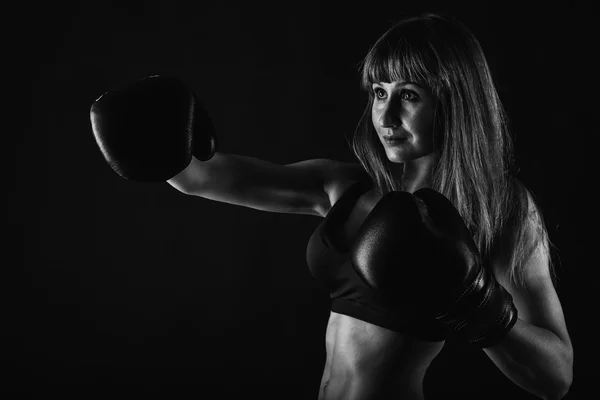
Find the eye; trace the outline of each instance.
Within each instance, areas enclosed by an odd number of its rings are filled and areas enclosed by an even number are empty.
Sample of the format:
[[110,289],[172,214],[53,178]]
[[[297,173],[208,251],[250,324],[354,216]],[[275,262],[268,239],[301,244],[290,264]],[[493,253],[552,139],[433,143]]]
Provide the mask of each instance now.
[[[405,89],[401,91],[400,97],[401,99],[407,101],[415,101],[419,99],[419,97],[417,93],[411,90]],[[386,91],[380,87],[375,87],[373,90],[374,95],[376,99],[380,100],[384,99],[387,95]]]
[[383,99],[386,94],[386,92],[381,88],[377,87],[373,89],[374,94],[377,99]]
[[[416,100],[420,97],[413,91],[409,90],[404,90],[401,94],[401,98],[405,100],[412,101]],[[413,97],[410,98],[405,98],[405,95],[407,95],[407,94]]]

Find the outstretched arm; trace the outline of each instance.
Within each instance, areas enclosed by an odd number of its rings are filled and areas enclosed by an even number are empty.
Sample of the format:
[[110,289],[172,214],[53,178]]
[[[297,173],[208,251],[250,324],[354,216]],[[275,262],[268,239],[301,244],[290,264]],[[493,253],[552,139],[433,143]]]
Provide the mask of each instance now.
[[324,218],[331,206],[331,197],[337,197],[336,190],[341,182],[364,179],[369,177],[359,164],[326,159],[310,159],[284,165],[278,164],[248,156],[216,152],[211,160],[203,162],[194,157],[186,168],[167,182],[182,193],[212,200],[269,212],[312,215]]

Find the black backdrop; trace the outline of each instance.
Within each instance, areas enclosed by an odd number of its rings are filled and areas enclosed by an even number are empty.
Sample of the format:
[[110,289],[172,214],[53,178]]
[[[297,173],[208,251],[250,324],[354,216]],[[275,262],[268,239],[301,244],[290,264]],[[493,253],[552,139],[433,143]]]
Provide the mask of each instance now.
[[[586,74],[579,18],[585,12],[566,2],[527,10],[520,6],[421,2],[417,5],[383,1],[357,5],[316,1],[262,3],[248,2],[136,2],[68,2],[20,10],[4,18],[22,21],[9,40],[21,39],[15,58],[24,88],[11,112],[26,123],[14,142],[13,177],[8,192],[8,251],[4,292],[2,357],[5,367],[3,391],[93,398],[122,393],[137,397],[157,395],[228,398],[243,396],[316,399],[325,358],[324,338],[329,302],[307,270],[305,256],[307,240],[321,219],[315,217],[268,213],[187,196],[164,184],[143,184],[125,181],[110,170],[93,140],[88,110],[93,100],[110,88],[161,72],[182,77],[205,103],[219,132],[219,151],[256,157],[282,164],[312,158],[354,159],[344,139],[354,130],[367,99],[359,89],[357,65],[373,43],[399,17],[421,11],[449,11],[468,25],[482,43],[515,135],[519,177],[534,191],[544,211],[551,237],[557,248],[558,291],[575,348],[575,380],[568,398],[573,400],[596,372],[589,349],[592,334],[583,328],[584,294],[599,284],[585,275],[592,265],[585,258],[581,202],[573,190],[582,186],[585,157],[581,139],[587,129],[581,107],[587,87],[574,81]],[[428,398],[447,398],[449,392],[472,398],[534,398],[509,381],[480,350],[447,346],[431,366],[424,385]]]

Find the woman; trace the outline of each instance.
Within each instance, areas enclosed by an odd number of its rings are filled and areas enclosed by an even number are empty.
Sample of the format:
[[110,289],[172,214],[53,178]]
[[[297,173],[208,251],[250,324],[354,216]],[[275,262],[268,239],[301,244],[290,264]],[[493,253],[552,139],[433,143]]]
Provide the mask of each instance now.
[[[514,309],[510,322],[494,340],[479,346],[508,378],[523,389],[545,399],[560,399],[568,392],[572,379],[573,352],[559,300],[554,287],[548,236],[532,195],[511,174],[512,148],[505,115],[479,43],[466,27],[451,17],[437,14],[425,14],[400,21],[379,39],[367,55],[362,66],[362,86],[369,94],[369,102],[351,144],[360,164],[317,159],[282,166],[249,157],[215,152],[214,137],[208,141],[208,149],[173,163],[167,172],[147,178],[140,163],[128,171],[123,162],[115,162],[105,126],[115,106],[108,112],[96,103],[92,110],[92,124],[101,149],[115,170],[129,179],[164,180],[183,193],[271,212],[308,214],[325,218],[309,241],[307,257],[312,274],[331,291],[333,303],[326,333],[327,356],[318,399],[423,399],[423,380],[429,364],[438,355],[451,332],[437,318],[424,317],[407,330],[404,316],[367,304],[364,281],[356,278],[359,267],[353,258],[354,269],[339,267],[348,263],[348,250],[359,242],[374,211],[391,193],[416,194],[429,187],[444,196],[457,208],[486,269],[492,272],[505,306]],[[165,152],[164,136],[154,146]],[[155,156],[143,161],[157,169]],[[163,106],[175,107],[171,101]]]

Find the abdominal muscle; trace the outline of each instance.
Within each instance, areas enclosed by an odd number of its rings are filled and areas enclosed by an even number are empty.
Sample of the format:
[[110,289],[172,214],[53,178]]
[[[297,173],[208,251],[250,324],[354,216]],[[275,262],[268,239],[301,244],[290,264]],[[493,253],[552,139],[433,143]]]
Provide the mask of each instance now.
[[397,398],[408,400],[423,399],[423,381],[426,371],[430,364],[443,348],[444,342],[427,342],[341,314],[331,312],[326,333],[326,362],[319,392],[318,400],[371,400]]

